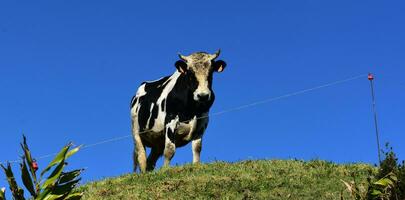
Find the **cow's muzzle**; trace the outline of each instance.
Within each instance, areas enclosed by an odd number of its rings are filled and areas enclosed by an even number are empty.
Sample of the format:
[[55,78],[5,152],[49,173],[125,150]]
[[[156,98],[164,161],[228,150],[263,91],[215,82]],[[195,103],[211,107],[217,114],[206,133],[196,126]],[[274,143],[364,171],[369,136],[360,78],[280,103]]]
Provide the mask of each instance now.
[[194,96],[194,100],[200,102],[206,102],[210,100],[211,98],[211,94],[209,93],[195,93]]

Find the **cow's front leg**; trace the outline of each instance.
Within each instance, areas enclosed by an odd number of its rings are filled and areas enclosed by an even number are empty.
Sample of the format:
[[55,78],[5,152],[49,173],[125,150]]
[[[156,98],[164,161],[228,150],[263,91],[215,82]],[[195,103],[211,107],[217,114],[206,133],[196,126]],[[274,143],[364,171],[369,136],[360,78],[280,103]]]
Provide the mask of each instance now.
[[167,123],[165,130],[165,139],[164,158],[165,158],[164,163],[164,167],[168,167],[170,164],[170,162],[173,157],[175,153],[176,148],[175,141],[175,132],[177,128],[179,120],[179,119],[177,116],[174,120],[173,118],[169,123]]
[[193,140],[192,143],[193,160],[194,165],[195,164],[200,162],[200,155],[202,148],[202,138],[200,137],[198,138]]

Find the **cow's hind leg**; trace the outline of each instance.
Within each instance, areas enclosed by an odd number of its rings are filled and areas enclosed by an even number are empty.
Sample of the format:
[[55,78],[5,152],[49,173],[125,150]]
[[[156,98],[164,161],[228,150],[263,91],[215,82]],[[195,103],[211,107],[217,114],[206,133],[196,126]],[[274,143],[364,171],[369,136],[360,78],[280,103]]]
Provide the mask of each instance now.
[[[140,132],[138,123],[138,119],[137,115],[132,113],[132,133],[135,145],[135,148],[133,153],[134,165],[134,173],[139,165],[140,171],[141,172],[145,172],[146,170],[146,153],[145,148],[143,144],[142,140],[140,136]],[[133,107],[131,112],[135,112],[136,108],[137,107]]]
[[160,151],[161,148],[152,147],[151,150],[151,151],[147,159],[147,165],[146,169],[147,171],[151,171],[154,170],[157,161],[162,154],[163,153],[161,149]]
[[138,167],[138,158],[136,148],[136,147],[135,145],[133,152],[133,170],[135,174],[136,172],[136,171]]
[[145,148],[139,135],[140,134],[135,134],[135,144],[136,142],[135,149],[136,153],[134,154],[137,156],[137,160],[141,173],[146,172],[146,153]]

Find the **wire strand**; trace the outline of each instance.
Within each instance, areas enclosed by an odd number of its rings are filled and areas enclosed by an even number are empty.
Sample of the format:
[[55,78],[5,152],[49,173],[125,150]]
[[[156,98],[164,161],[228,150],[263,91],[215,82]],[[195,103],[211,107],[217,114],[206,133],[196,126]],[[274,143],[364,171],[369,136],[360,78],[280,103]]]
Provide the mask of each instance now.
[[211,116],[221,115],[222,114],[248,108],[251,107],[263,104],[282,99],[298,95],[312,91],[323,88],[328,87],[357,79],[367,76],[367,74],[361,74],[363,75],[354,76],[350,78],[345,79],[329,83],[311,88],[298,91],[283,95],[262,100],[248,104],[239,106],[237,107],[222,111],[217,112],[212,114]]
[[[275,97],[268,98],[247,104],[228,109],[221,111],[216,112],[210,115],[196,118],[197,119],[202,119],[210,117],[217,116],[227,113],[237,111],[248,108],[264,104],[283,99],[290,97],[299,95],[316,90],[347,82],[361,78],[366,76],[369,74],[363,74],[332,82],[314,87],[306,89],[301,90],[287,94]],[[93,143],[85,145],[80,149],[86,149],[101,145],[126,139],[133,136],[131,134],[118,137],[108,139]],[[47,154],[36,158],[37,160],[47,158],[55,155],[58,153]],[[17,163],[23,161],[20,159],[6,162],[0,162],[0,164],[8,163],[12,164]],[[143,131],[138,134],[146,133],[150,131]],[[179,123],[185,123],[190,120],[186,120]]]

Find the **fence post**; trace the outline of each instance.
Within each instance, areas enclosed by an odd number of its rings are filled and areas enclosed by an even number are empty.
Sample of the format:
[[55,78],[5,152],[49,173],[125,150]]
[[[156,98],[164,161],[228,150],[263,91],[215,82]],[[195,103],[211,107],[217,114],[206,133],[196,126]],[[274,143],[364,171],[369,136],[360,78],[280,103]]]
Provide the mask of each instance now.
[[374,75],[371,73],[368,74],[368,79],[370,82],[371,89],[372,105],[374,116],[375,131],[376,135],[377,146],[378,152],[378,156],[379,164],[381,164],[381,153],[379,137],[379,133],[377,119],[377,115],[375,99],[374,86]]

